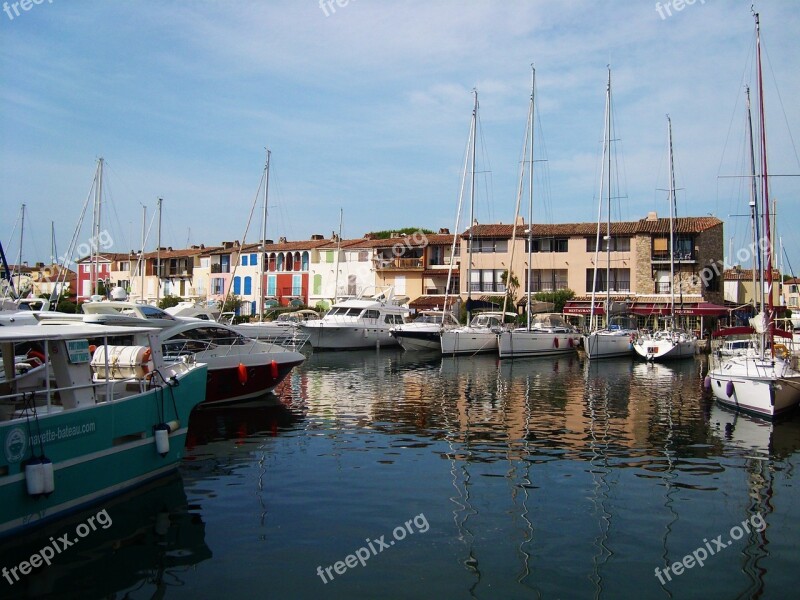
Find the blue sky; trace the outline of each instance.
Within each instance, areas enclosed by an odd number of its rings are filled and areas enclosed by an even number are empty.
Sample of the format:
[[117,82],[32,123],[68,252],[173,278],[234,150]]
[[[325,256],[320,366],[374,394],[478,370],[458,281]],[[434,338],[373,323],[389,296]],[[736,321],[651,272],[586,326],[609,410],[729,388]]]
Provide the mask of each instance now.
[[[477,217],[480,222],[510,222],[514,214],[518,168],[528,106],[531,62],[536,64],[538,104],[537,158],[544,188],[537,188],[537,222],[595,221],[607,64],[611,65],[623,198],[617,204],[615,218],[639,219],[652,210],[667,215],[666,113],[672,117],[680,216],[716,215],[726,222],[726,250],[748,244],[748,220],[728,215],[747,212],[746,183],[718,176],[743,174],[744,83],[754,84],[751,1],[701,0],[659,13],[653,1],[599,2],[541,0],[492,2],[351,0],[322,8],[316,0],[267,1],[119,2],[45,0],[12,18],[0,12],[0,191],[3,207],[0,236],[12,262],[16,257],[19,232],[11,235],[22,202],[27,206],[23,260],[49,260],[51,221],[55,221],[59,252],[66,250],[100,156],[107,161],[105,223],[117,252],[139,247],[142,204],[152,217],[157,197],[164,197],[163,245],[210,244],[241,238],[262,172],[266,145],[272,150],[269,238],[301,239],[337,230],[342,208],[345,237],[402,226],[453,227],[472,107],[471,89],[479,90],[482,140]],[[798,38],[800,21],[795,0],[757,2],[767,63],[766,93],[771,172],[800,175],[792,134],[800,141]],[[799,177],[773,179],[783,241],[796,272],[800,269],[800,243],[797,238]],[[248,241],[258,238],[258,224],[252,224]],[[88,216],[79,241],[90,236]]]

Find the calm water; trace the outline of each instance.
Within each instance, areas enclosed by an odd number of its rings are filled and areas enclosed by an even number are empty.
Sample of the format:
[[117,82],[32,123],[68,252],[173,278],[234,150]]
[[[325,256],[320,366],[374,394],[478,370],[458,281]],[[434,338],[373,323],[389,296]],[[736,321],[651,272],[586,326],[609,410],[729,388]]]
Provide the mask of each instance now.
[[[702,358],[667,366],[620,360],[589,363],[578,357],[501,362],[487,357],[444,359],[384,351],[313,354],[272,399],[221,409],[204,409],[193,413],[187,452],[179,477],[93,510],[1,551],[2,565],[15,564],[102,507],[114,523],[59,555],[55,563],[9,588],[2,582],[1,596],[67,598],[671,598],[785,598],[795,596],[800,579],[800,536],[798,532],[800,414],[775,425],[735,415],[717,407],[702,391]],[[693,554],[705,564],[671,571],[663,586],[654,573]]]

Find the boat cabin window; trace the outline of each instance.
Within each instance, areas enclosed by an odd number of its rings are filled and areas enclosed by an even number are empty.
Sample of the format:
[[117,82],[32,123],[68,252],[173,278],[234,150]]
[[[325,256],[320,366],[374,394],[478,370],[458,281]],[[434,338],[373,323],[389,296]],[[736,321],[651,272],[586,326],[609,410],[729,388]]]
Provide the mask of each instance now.
[[141,305],[139,309],[145,318],[152,319],[162,319],[175,320],[173,316],[155,307],[150,306],[146,305]]
[[380,317],[380,312],[377,310],[371,309],[367,309],[369,310],[365,310],[361,316],[365,319],[379,319]]
[[403,316],[399,314],[387,314],[384,319],[387,324],[404,324]]
[[352,316],[356,317],[360,315],[362,309],[358,308],[349,308],[347,311],[346,316]]

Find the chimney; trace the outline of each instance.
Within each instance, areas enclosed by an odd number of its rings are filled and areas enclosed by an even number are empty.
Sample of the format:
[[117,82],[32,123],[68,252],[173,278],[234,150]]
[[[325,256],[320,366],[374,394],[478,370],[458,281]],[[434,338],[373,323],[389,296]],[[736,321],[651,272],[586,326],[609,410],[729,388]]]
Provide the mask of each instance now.
[[283,236],[279,237],[278,243],[280,244],[284,244],[287,243],[287,238]]
[[449,229],[447,228],[440,228],[438,233],[442,235],[449,235],[450,233]]
[[312,234],[310,239],[313,241],[320,241],[324,239],[324,236],[321,234]]
[[363,236],[365,240],[374,240],[375,238],[374,234],[370,233],[367,233]]
[[657,212],[653,211],[649,212],[648,212],[646,220],[649,221],[653,222],[658,220]]
[[516,219],[516,225],[519,226],[524,226],[525,223],[524,218],[524,217],[520,215],[518,215]]

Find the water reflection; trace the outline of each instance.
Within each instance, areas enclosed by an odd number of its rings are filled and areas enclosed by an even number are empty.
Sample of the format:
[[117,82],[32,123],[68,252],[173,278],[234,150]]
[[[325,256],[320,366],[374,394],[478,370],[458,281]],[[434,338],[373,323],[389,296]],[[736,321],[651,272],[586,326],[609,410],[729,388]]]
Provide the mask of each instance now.
[[185,585],[187,574],[192,567],[211,558],[212,554],[205,541],[205,524],[188,506],[180,475],[174,474],[131,493],[126,494],[65,519],[55,522],[21,538],[9,541],[0,546],[0,564],[10,569],[52,543],[53,539],[68,534],[73,538],[77,527],[102,510],[106,511],[111,523],[106,529],[99,527],[54,557],[50,566],[44,565],[11,586],[5,581],[0,581],[3,598],[79,598],[140,597],[164,597],[169,590]]

